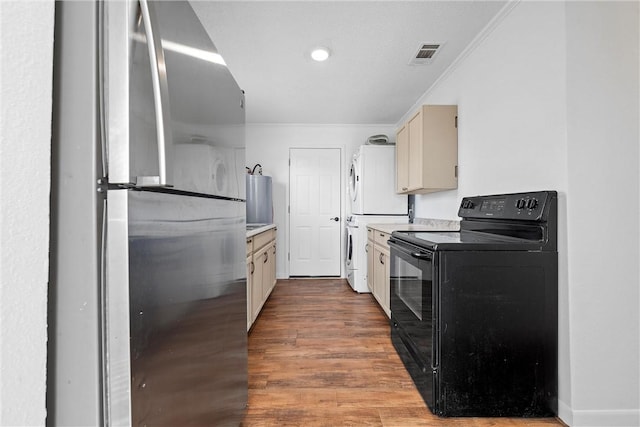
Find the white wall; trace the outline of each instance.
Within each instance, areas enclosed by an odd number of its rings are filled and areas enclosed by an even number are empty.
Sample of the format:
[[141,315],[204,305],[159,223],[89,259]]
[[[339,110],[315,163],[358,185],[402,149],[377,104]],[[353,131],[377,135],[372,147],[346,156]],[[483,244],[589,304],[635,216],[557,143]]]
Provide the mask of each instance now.
[[570,336],[573,421],[575,425],[640,425],[640,353],[639,344],[640,330],[639,255],[639,147],[640,135],[638,122],[640,111],[639,73],[640,3],[568,2],[566,9],[567,51],[567,127],[568,183],[567,202],[570,321]]
[[[263,175],[272,176],[273,185],[274,222],[277,226],[277,267],[276,274],[278,278],[287,278],[289,274],[289,265],[287,258],[289,247],[289,218],[287,211],[289,200],[289,168],[288,161],[290,148],[340,148],[342,152],[342,168],[341,187],[342,191],[341,228],[345,226],[346,216],[349,212],[347,188],[347,174],[351,159],[358,147],[363,144],[369,136],[377,134],[386,134],[394,141],[394,127],[389,125],[370,126],[362,125],[251,125],[247,126],[246,147],[246,164],[252,168],[257,162],[263,166]],[[341,259],[344,259],[344,235],[341,235]],[[341,263],[341,275],[345,277],[344,263]],[[247,99],[248,108],[250,108],[250,98],[248,94]]]
[[538,190],[559,191],[559,383],[560,417],[571,426],[623,426],[640,424],[639,339],[639,302],[638,171],[638,59],[638,2],[523,2],[509,4],[472,47],[416,104],[459,104],[459,189],[416,197],[416,216],[454,219],[462,196]]
[[47,301],[49,234],[50,145],[54,4],[53,0],[40,2],[0,1],[0,59],[2,66],[0,93],[0,203],[2,207],[0,219],[0,425],[44,425],[46,413],[45,404],[46,377]]

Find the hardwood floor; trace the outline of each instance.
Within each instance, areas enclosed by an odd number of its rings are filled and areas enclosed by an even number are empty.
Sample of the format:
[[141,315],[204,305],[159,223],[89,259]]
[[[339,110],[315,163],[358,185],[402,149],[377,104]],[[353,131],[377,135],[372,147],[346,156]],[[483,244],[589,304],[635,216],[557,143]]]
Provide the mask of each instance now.
[[249,397],[248,408],[242,426],[380,426],[388,427],[415,426],[467,426],[472,427],[505,426],[565,426],[557,419],[468,418],[440,418],[433,415],[426,406],[390,342],[388,320],[370,294],[355,294],[344,279],[306,279],[302,280],[279,280],[271,296],[249,334]]

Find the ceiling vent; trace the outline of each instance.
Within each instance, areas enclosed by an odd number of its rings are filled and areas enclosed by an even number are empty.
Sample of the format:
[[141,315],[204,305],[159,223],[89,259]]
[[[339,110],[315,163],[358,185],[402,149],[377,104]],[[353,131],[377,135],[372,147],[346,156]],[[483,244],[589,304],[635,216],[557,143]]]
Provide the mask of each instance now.
[[409,65],[426,65],[432,63],[435,57],[441,48],[442,44],[440,43],[421,43],[416,53],[413,58],[409,61]]

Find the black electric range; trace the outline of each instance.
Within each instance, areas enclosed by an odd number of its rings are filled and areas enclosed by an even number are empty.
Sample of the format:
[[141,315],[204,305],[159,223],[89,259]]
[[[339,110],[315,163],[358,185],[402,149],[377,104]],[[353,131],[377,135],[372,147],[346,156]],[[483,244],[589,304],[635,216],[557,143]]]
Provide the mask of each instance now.
[[557,412],[557,193],[553,191],[467,197],[462,200],[458,213],[461,218],[460,232],[432,232],[398,231],[393,233],[389,243],[391,250],[390,284],[391,336],[395,347],[430,409],[440,416],[511,416],[534,417],[554,416]]

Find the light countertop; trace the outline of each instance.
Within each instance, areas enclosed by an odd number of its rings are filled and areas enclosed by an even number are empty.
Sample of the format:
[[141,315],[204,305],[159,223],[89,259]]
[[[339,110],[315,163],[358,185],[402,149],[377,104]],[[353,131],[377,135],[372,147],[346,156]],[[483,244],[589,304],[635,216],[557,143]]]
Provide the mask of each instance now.
[[247,228],[246,237],[248,238],[269,230],[277,227],[276,226],[275,224],[247,224]]
[[403,231],[459,231],[459,221],[430,219],[428,220],[423,220],[424,222],[410,224],[404,223],[373,223],[367,224],[367,227],[376,230],[390,234],[394,231],[402,230]]

